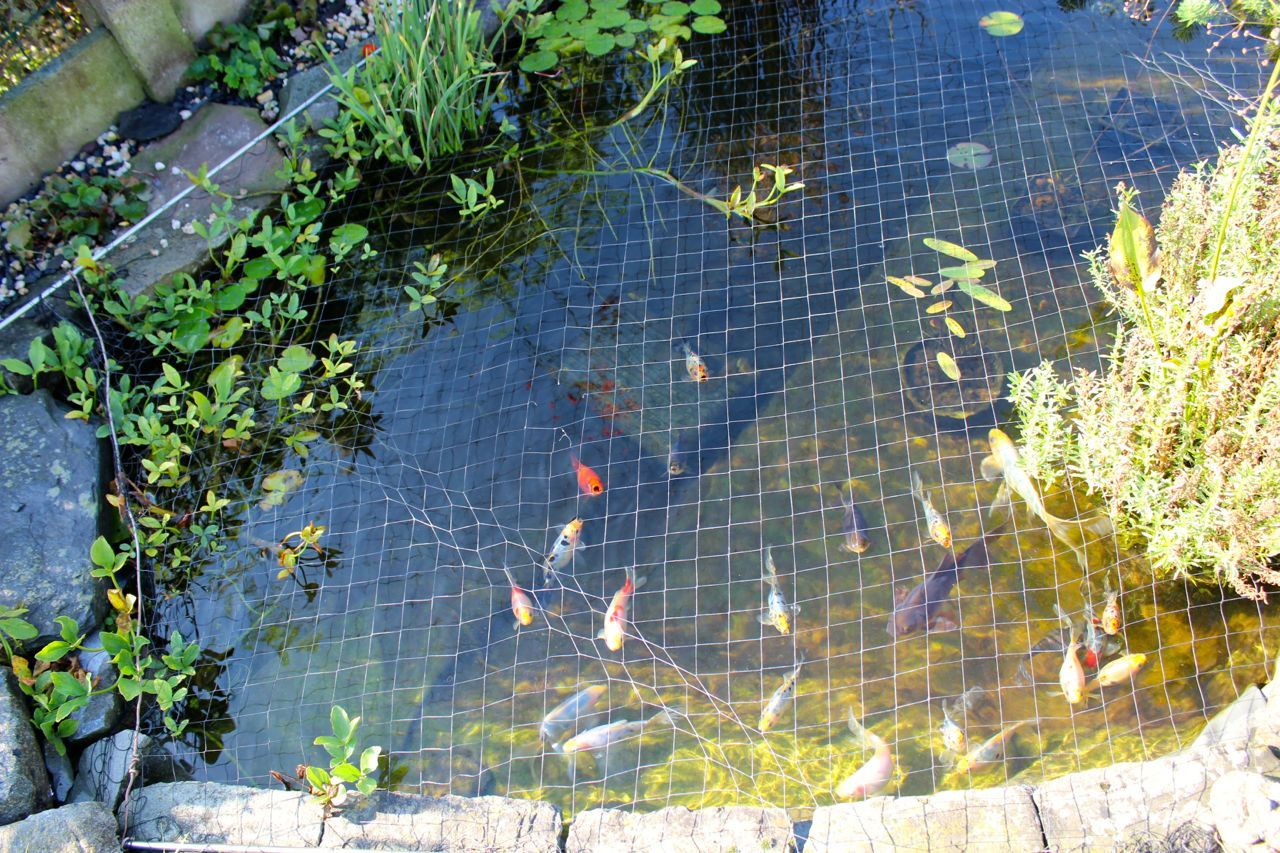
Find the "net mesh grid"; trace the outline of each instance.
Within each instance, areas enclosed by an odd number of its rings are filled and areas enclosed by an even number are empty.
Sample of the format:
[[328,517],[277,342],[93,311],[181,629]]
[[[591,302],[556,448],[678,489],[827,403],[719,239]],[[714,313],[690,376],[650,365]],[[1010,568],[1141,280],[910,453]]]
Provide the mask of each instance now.
[[[390,758],[381,778],[399,791],[543,797],[572,813],[597,805],[772,804],[802,812],[833,801],[832,788],[870,756],[844,730],[849,708],[894,750],[904,795],[1041,778],[1174,750],[1267,669],[1267,627],[1258,607],[1152,583],[1138,559],[1105,540],[1091,547],[1089,576],[1017,501],[1010,533],[993,545],[990,570],[965,573],[949,597],[956,629],[889,637],[895,589],[913,586],[940,561],[908,479],[917,471],[964,548],[992,530],[984,516],[996,489],[978,475],[987,427],[1010,421],[998,403],[1008,373],[1051,358],[1085,369],[1100,366],[1109,324],[1079,253],[1105,239],[1115,182],[1137,187],[1150,216],[1180,168],[1214,154],[1233,118],[1187,69],[1245,91],[1256,85],[1256,66],[1210,55],[1117,15],[1029,8],[1020,37],[993,40],[973,25],[986,10],[970,4],[734,6],[732,36],[689,49],[700,63],[641,130],[594,140],[607,166],[659,165],[698,191],[722,198],[759,163],[790,163],[807,188],[782,202],[776,226],[748,229],[649,175],[552,173],[529,181],[517,223],[487,234],[436,222],[440,191],[390,169],[368,173],[345,221],[369,223],[380,254],[330,281],[329,326],[362,344],[357,364],[372,386],[368,421],[299,462],[262,454],[259,468],[301,467],[306,483],[273,511],[242,500],[227,549],[182,595],[160,603],[159,624],[192,632],[209,654],[193,734],[168,746],[179,776],[254,784],[323,755],[313,744],[335,703],[362,717],[361,745],[381,744]],[[947,335],[925,306],[885,282],[885,275],[937,275],[938,256],[919,241],[937,234],[999,261],[992,286],[1016,306],[1005,315],[949,292],[982,371],[967,379],[983,406],[968,418],[938,414],[955,404],[935,381],[914,382],[904,354]],[[1123,596],[1129,647],[1154,659],[1134,684],[1101,690],[1103,701],[1072,712],[1055,685],[1061,647],[1030,658],[1027,651],[1058,630],[1053,604],[1079,618],[1085,581],[1097,605],[1104,574]],[[672,722],[576,763],[537,744],[540,721],[560,701],[590,683],[611,688],[596,722],[640,719],[667,708]],[[957,782],[940,753],[941,703],[977,687],[986,692],[965,717],[973,744],[1022,722],[1005,761]],[[461,295],[447,319],[429,326],[403,308],[409,270],[433,251],[452,252]],[[324,565],[303,565],[303,584],[277,581],[269,547],[309,521],[326,526]],[[628,567],[646,582],[630,601],[632,627],[622,653],[609,653],[593,636]],[[785,596],[800,607],[791,637],[759,624],[765,549],[773,548]],[[563,523],[578,514],[586,525],[563,591],[542,587],[539,564]],[[841,491],[849,481],[870,522],[872,547],[860,557],[840,551]],[[757,731],[759,710],[803,656],[802,676],[773,733]],[[513,630],[504,565],[540,599],[534,626]],[[973,138],[991,145],[994,165],[971,172],[949,166],[947,147]],[[601,473],[604,494],[581,496],[568,461],[572,452]],[[680,344],[694,344],[713,372],[707,384],[687,379]],[[1136,56],[1180,50],[1175,84]],[[1094,510],[1061,487],[1047,496],[1067,516]],[[689,473],[671,477],[666,462],[672,446]]]

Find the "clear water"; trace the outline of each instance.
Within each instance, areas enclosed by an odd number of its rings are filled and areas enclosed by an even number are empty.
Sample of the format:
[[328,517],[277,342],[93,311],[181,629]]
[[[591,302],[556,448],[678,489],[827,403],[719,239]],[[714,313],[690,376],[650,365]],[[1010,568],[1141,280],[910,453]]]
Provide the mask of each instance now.
[[[378,172],[345,216],[368,225],[382,254],[334,286],[326,311],[335,331],[362,341],[370,410],[306,459],[266,458],[259,473],[299,467],[306,483],[276,509],[243,500],[230,547],[164,614],[204,643],[196,724],[176,750],[197,778],[269,784],[268,772],[324,758],[313,744],[335,703],[362,717],[362,740],[390,753],[383,781],[403,791],[543,797],[565,808],[770,803],[801,810],[833,801],[832,787],[867,759],[844,729],[850,706],[895,750],[904,794],[1049,776],[1175,750],[1265,671],[1277,617],[1249,603],[1153,580],[1140,557],[1104,540],[1089,551],[1095,601],[1106,576],[1122,593],[1125,644],[1151,661],[1139,677],[1072,712],[1056,685],[1060,653],[1036,657],[1034,686],[1019,676],[1029,648],[1056,628],[1053,606],[1082,611],[1084,572],[1020,506],[1015,531],[992,547],[993,566],[963,575],[948,615],[963,627],[894,640],[885,632],[896,589],[915,585],[944,555],[928,538],[908,477],[919,470],[962,547],[976,539],[996,487],[977,476],[989,426],[1007,423],[1002,376],[1052,358],[1062,367],[1098,367],[1110,324],[1079,255],[1106,235],[1112,187],[1124,180],[1153,217],[1178,168],[1212,155],[1232,120],[1193,68],[1246,91],[1258,84],[1255,65],[1099,3],[1068,13],[1051,3],[1023,5],[1024,32],[998,40],[977,28],[983,4],[903,1],[734,5],[728,33],[689,46],[699,64],[631,135],[615,129],[557,149],[498,180],[508,206],[472,227],[439,208],[443,182]],[[946,340],[941,318],[885,281],[885,275],[936,275],[939,257],[920,241],[937,234],[999,262],[987,279],[1014,307],[1004,314],[957,295],[951,314],[968,329],[965,392],[910,364],[922,341]],[[541,717],[576,688],[608,684],[607,720],[634,719],[668,706],[687,716],[576,765],[538,744]],[[792,164],[806,189],[786,199],[771,224],[752,229],[632,167],[665,168],[696,190],[722,198],[760,162]],[[947,777],[940,744],[941,701],[978,685],[988,692],[968,721],[974,743],[1022,720],[1008,760],[972,777]],[[636,98],[627,77],[604,75],[518,111],[528,133],[610,120]],[[536,582],[534,563],[575,513],[587,521],[567,592],[542,592],[535,625],[514,631],[503,564],[527,587]],[[280,580],[264,546],[309,522],[326,525],[327,561],[305,568],[305,584]],[[457,279],[438,318],[407,312],[401,286],[432,250],[444,252]],[[794,637],[760,626],[762,548],[773,545],[787,595],[801,606]],[[646,581],[630,605],[636,633],[617,654],[592,638],[628,567]],[[841,551],[839,490],[850,480],[871,526],[872,547],[859,557]],[[807,658],[794,703],[767,736],[755,729],[761,707],[802,653]],[[973,139],[991,147],[994,164],[969,172],[947,163],[948,146]],[[572,450],[605,478],[604,495],[582,498],[569,464]],[[713,374],[705,384],[688,381],[678,343],[693,341]],[[1048,502],[1061,515],[1089,511],[1089,499],[1056,489]],[[666,468],[673,440],[691,471],[673,479]]]

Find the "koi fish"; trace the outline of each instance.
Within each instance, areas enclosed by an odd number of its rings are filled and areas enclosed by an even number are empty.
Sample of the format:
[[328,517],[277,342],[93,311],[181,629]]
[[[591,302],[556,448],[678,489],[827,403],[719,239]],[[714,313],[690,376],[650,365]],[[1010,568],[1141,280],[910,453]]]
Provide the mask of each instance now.
[[952,702],[942,701],[943,721],[940,726],[940,732],[945,750],[957,756],[963,754],[968,744],[967,732],[957,721],[955,716],[959,716],[967,722],[967,712],[971,709],[976,698],[985,691],[982,687],[976,686],[964,692]]
[[887,625],[887,631],[891,637],[900,638],[925,629],[935,623],[938,609],[948,598],[962,571],[977,567],[989,567],[990,561],[989,548],[1005,531],[1006,524],[1003,523],[966,548],[958,557],[953,551],[948,552],[937,567],[895,603],[894,612]]
[[801,655],[794,670],[786,677],[781,685],[777,688],[761,711],[758,727],[762,733],[767,732],[778,722],[785,706],[791,699],[794,693],[802,667],[806,661]]
[[557,747],[557,751],[568,754],[602,749],[610,745],[642,734],[646,729],[656,725],[674,725],[668,710],[662,710],[647,720],[629,721],[621,721],[597,726],[568,739]]
[[[1079,640],[1079,634],[1075,627],[1071,625],[1068,643],[1063,652],[1063,660],[1059,673],[1059,683],[1069,704],[1074,705],[1082,701],[1084,697],[1085,676],[1077,653],[1081,646]],[[1070,624],[1068,617],[1055,605],[1058,615]]]
[[1095,680],[1091,683],[1090,688],[1112,686],[1131,679],[1144,668],[1147,658],[1145,654],[1139,653],[1129,654],[1110,662],[1100,670]]
[[576,473],[579,487],[583,494],[592,496],[601,494],[605,489],[604,483],[594,470],[580,461],[575,455],[571,454],[571,464]]
[[758,615],[758,621],[763,625],[771,625],[782,635],[789,635],[794,630],[793,617],[801,611],[798,605],[789,605],[782,591],[770,548],[766,552],[765,570],[763,577],[769,588],[765,606]]
[[545,575],[547,583],[555,578],[558,571],[571,564],[584,522],[581,518],[575,517],[563,527],[554,545],[545,560]]
[[1084,533],[1088,531],[1098,537],[1112,532],[1110,522],[1102,516],[1084,520],[1071,520],[1060,518],[1048,512],[1031,478],[1022,467],[1017,447],[1008,435],[998,428],[989,431],[989,441],[992,453],[981,461],[981,471],[984,478],[993,481],[1002,478],[1011,491],[1023,499],[1032,513],[1040,518],[1050,530],[1051,534],[1070,549],[1082,566],[1086,565]]
[[669,476],[674,477],[681,476],[689,470],[685,461],[689,450],[688,443],[683,436],[673,436],[667,462],[667,468]]
[[1100,626],[1105,634],[1109,636],[1117,636],[1122,628],[1122,615],[1118,593],[1111,588],[1109,574],[1104,580],[1104,588],[1105,602],[1100,621]]
[[911,475],[913,491],[922,506],[930,535],[934,541],[945,548],[952,548],[952,537],[950,528],[945,518],[934,506],[924,490],[923,483],[918,473],[913,470]]
[[614,595],[606,612],[603,627],[597,636],[605,641],[606,646],[612,651],[619,651],[623,646],[628,625],[628,606],[630,598],[636,588],[633,569],[627,569],[625,582],[620,590]]
[[577,726],[579,720],[589,715],[591,711],[607,693],[608,687],[601,685],[593,685],[579,691],[567,698],[556,706],[544,717],[539,730],[539,737],[545,743],[553,743],[566,731]]
[[845,542],[841,548],[850,553],[860,554],[866,551],[871,543],[867,534],[869,529],[866,519],[854,500],[852,485],[850,485],[847,495],[842,494],[841,498],[845,511],[843,526],[843,533],[845,537]]
[[688,374],[692,380],[699,383],[707,381],[709,377],[709,371],[705,362],[692,348],[688,343],[683,343],[682,348],[685,354],[685,366]]
[[953,772],[957,774],[972,772],[984,769],[1004,759],[1009,744],[1014,734],[1022,727],[1026,725],[1026,721],[1020,721],[1005,728],[969,752],[962,755],[955,766]]
[[529,594],[518,585],[509,569],[504,565],[503,569],[511,586],[511,607],[517,621],[517,627],[530,625],[533,621],[536,604]]
[[852,774],[837,785],[834,792],[835,796],[842,799],[864,798],[872,796],[882,790],[894,776],[896,768],[894,758],[889,746],[884,740],[867,729],[858,722],[851,708],[849,708],[848,726],[862,747],[873,751],[872,757]]

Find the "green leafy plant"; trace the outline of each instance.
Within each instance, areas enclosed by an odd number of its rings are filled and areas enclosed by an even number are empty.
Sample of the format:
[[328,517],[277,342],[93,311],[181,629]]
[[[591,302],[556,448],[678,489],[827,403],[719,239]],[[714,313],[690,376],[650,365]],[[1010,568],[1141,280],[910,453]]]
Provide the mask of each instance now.
[[462,178],[455,174],[450,175],[452,191],[447,194],[450,199],[460,207],[459,214],[462,219],[472,218],[473,220],[481,218],[487,213],[502,205],[504,201],[493,196],[494,180],[493,168],[487,168],[485,182],[481,183],[470,177]]
[[78,237],[96,240],[120,225],[140,220],[147,212],[150,189],[144,181],[133,177],[119,178],[100,174],[88,178],[72,175],[50,177],[39,194],[11,220],[6,237],[8,248],[20,256],[29,258]]
[[415,270],[410,274],[418,286],[406,285],[404,289],[411,300],[410,311],[424,310],[437,301],[436,293],[445,287],[445,277],[448,268],[439,254],[430,256],[428,263],[414,262]]
[[[353,118],[355,131],[365,137],[372,153],[416,170],[429,168],[440,156],[460,152],[464,141],[480,133],[489,123],[501,76],[491,58],[492,45],[501,32],[485,43],[479,13],[470,4],[427,0],[406,0],[400,5],[377,3],[371,9],[382,47],[366,59],[365,66],[343,72],[330,60],[330,79],[343,110]],[[337,132],[328,137],[333,143]]]
[[373,774],[377,771],[382,750],[381,746],[371,746],[363,750],[354,764],[351,760],[357,750],[357,733],[360,717],[351,718],[341,706],[331,708],[330,721],[333,734],[316,737],[314,743],[324,748],[329,756],[329,769],[314,765],[300,765],[292,779],[274,771],[272,775],[286,784],[299,784],[307,789],[324,808],[326,816],[346,803],[351,793],[350,784],[362,796],[370,796],[378,786]]
[[712,34],[724,31],[727,26],[719,16],[721,6],[718,0],[668,0],[658,3],[643,2],[641,14],[635,15],[625,0],[565,0],[554,12],[531,15],[524,24],[524,36],[533,46],[520,60],[520,69],[528,73],[548,72],[576,55],[601,57],[615,50],[635,47],[639,39],[664,40],[673,45],[682,40],[689,40],[694,32]]
[[290,67],[266,41],[276,28],[273,24],[262,27],[248,27],[241,24],[219,24],[207,35],[213,51],[197,58],[188,69],[193,79],[209,81],[242,98],[252,98],[259,94],[273,77]]

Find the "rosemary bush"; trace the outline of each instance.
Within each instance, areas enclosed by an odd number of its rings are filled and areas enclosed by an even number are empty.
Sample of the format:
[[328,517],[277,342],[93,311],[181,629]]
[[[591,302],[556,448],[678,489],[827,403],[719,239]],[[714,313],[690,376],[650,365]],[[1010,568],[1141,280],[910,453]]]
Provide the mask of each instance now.
[[1033,473],[1047,481],[1071,472],[1104,500],[1118,532],[1130,544],[1143,544],[1154,574],[1227,584],[1242,595],[1259,599],[1280,582],[1280,330],[1280,117],[1269,96],[1277,83],[1274,73],[1246,144],[1224,148],[1216,165],[1205,164],[1181,174],[1165,202],[1155,236],[1154,272],[1139,286],[1101,249],[1091,257],[1093,279],[1121,319],[1107,370],[1103,374],[1081,371],[1063,381],[1048,362],[1015,379],[1012,393]]

